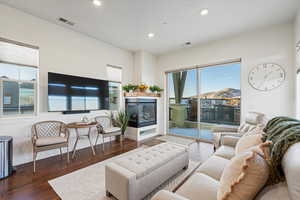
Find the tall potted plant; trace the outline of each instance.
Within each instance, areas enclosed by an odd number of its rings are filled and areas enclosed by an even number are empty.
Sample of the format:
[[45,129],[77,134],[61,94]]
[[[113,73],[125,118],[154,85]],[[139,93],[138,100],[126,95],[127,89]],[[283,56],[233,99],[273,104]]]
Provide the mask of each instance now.
[[124,140],[124,136],[127,128],[128,127],[129,117],[129,116],[126,111],[119,111],[116,116],[115,123],[116,121],[117,126],[121,128],[121,134],[118,138],[117,136],[117,140],[122,141]]
[[187,75],[187,71],[183,71],[181,72],[175,72],[172,74],[174,89],[175,100],[175,104],[174,104],[170,106],[172,109],[172,120],[175,124],[176,127],[184,127],[184,122],[187,114],[186,111],[186,105],[182,104],[182,100],[184,89],[186,79]]

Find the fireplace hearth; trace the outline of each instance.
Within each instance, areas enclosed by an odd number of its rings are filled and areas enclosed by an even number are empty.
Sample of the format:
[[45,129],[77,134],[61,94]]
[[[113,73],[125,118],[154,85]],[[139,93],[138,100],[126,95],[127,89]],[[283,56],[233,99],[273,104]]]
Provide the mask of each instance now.
[[156,111],[157,107],[157,103],[156,99],[152,99],[132,98],[127,98],[126,101],[126,110],[129,116],[129,127],[141,128],[142,127],[153,125],[157,124],[157,115]]

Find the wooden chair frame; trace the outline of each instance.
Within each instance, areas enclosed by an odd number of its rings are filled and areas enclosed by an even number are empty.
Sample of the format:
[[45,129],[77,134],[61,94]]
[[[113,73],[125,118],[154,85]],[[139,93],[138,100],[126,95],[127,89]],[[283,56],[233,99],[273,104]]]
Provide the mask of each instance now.
[[[36,123],[32,126],[32,138],[31,136],[33,147],[33,171],[35,174],[36,170],[36,160],[38,152],[46,151],[59,148],[61,157],[62,157],[62,148],[65,147],[67,148],[67,163],[69,163],[69,131],[66,126],[66,124],[60,121],[44,121]],[[55,135],[49,131],[50,130],[46,128],[43,130],[37,129],[38,126],[43,126],[41,125],[50,126],[53,124],[59,125],[59,134],[55,136],[58,136],[66,138],[66,142],[55,144],[42,146],[38,146],[37,147],[36,142],[38,138],[44,137],[46,137],[42,135],[47,135],[47,137],[50,137]]]

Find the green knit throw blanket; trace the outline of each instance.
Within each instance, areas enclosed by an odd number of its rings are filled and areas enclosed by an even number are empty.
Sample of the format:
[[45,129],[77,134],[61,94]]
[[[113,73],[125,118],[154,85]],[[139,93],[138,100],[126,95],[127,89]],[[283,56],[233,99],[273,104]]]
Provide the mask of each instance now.
[[281,165],[281,161],[284,155],[290,146],[300,141],[300,121],[292,118],[286,117],[275,117],[269,121],[264,129],[265,134],[262,139],[264,143],[266,141],[271,141],[272,143],[270,147],[270,166],[271,172],[269,180],[269,184],[275,184],[281,182],[285,180],[283,170]]

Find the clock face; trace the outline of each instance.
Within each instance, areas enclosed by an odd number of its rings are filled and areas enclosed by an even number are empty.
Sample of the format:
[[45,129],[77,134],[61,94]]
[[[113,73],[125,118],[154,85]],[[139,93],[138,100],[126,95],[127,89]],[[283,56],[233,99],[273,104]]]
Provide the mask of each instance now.
[[267,63],[265,64],[261,64],[255,67],[250,71],[248,79],[250,85],[255,89],[262,91],[268,91],[274,89],[278,87],[282,84],[285,79],[285,72],[283,68],[280,65],[271,63]]

